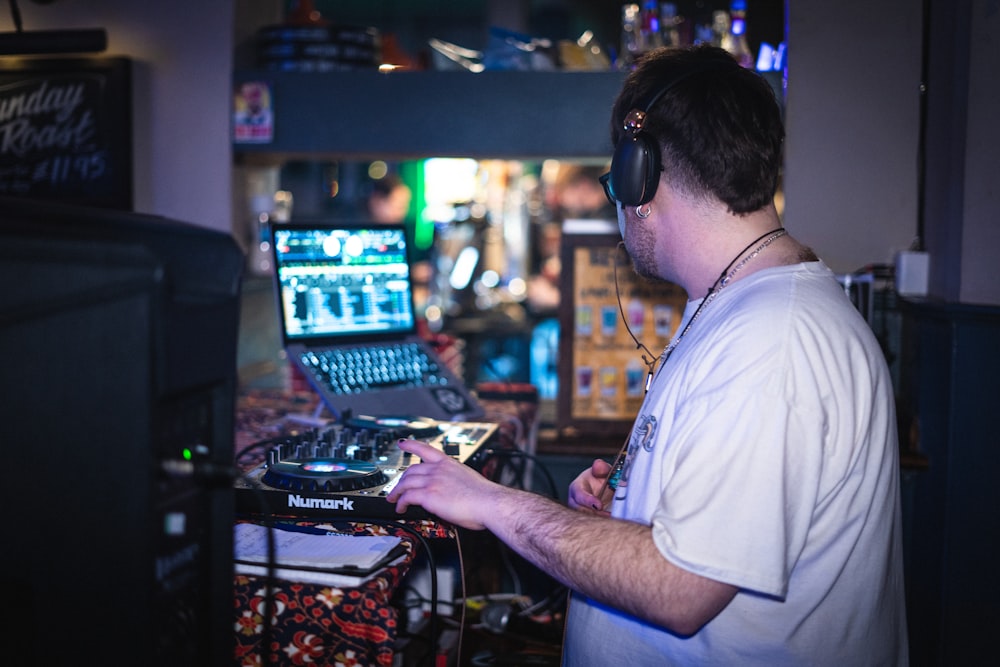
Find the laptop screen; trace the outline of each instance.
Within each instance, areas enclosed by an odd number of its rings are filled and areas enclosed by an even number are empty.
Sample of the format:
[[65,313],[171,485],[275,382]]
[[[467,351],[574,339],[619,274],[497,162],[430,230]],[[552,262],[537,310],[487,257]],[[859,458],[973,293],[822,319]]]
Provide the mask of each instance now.
[[354,338],[367,335],[404,335],[414,332],[415,325],[405,232],[401,225],[348,226],[325,224],[289,224],[273,226],[275,268],[282,328],[286,343],[319,338]]

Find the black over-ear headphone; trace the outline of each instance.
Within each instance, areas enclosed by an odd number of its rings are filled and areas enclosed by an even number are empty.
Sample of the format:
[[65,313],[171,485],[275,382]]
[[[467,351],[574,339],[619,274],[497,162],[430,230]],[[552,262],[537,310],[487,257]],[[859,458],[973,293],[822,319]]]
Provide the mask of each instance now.
[[644,110],[631,109],[623,121],[624,131],[615,148],[610,169],[608,184],[611,195],[624,206],[639,206],[653,200],[663,168],[661,162],[661,149],[655,137],[643,131],[646,115],[663,96],[682,81],[704,70],[722,67],[739,66],[734,62],[730,63],[722,60],[716,60],[703,63],[680,74],[658,91],[645,106]]

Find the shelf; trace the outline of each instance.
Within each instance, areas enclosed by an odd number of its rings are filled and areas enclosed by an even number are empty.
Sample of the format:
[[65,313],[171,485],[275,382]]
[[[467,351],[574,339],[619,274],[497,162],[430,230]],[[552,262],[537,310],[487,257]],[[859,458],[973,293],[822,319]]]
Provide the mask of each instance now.
[[625,75],[618,72],[498,72],[432,71],[380,73],[373,71],[315,73],[242,70],[234,72],[234,85],[256,80],[270,84],[274,117],[274,141],[268,144],[233,144],[237,159],[247,163],[269,163],[295,159],[380,157],[398,159],[429,157],[468,157],[484,159],[610,158],[609,120],[611,108]]

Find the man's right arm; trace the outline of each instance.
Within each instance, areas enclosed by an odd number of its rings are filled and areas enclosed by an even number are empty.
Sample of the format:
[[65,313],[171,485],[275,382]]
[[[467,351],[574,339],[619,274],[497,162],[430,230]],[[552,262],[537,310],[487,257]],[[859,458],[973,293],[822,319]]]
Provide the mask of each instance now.
[[[683,635],[692,634],[724,608],[738,591],[736,587],[691,573],[669,562],[656,548],[650,526],[628,521],[614,520],[569,508],[539,494],[498,485],[425,443],[409,441],[400,443],[400,448],[420,456],[424,461],[409,468],[387,498],[401,511],[410,505],[419,505],[445,520],[470,529],[488,529],[511,548],[558,581],[594,599]],[[598,465],[598,471],[579,483],[593,489],[605,467]]]

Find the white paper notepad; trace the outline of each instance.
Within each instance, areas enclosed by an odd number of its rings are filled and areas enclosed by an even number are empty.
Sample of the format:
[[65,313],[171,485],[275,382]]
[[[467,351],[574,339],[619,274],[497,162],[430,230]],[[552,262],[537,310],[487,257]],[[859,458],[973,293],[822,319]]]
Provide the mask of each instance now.
[[[380,569],[404,557],[405,548],[400,537],[387,536],[328,534],[314,534],[276,528],[269,529],[274,531],[276,577],[287,580],[341,586],[353,586],[364,582]],[[267,574],[268,548],[267,527],[250,523],[236,523],[234,527],[234,560],[236,573],[263,576]]]

